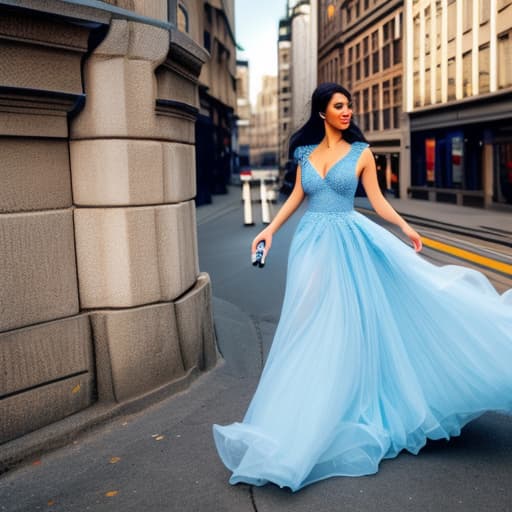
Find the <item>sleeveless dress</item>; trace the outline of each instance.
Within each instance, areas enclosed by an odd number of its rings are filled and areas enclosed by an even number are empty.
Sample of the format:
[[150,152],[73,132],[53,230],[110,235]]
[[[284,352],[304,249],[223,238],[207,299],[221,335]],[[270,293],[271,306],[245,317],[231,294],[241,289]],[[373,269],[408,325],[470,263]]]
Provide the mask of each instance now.
[[393,234],[353,209],[357,181],[356,164],[367,143],[353,142],[347,155],[334,164],[323,179],[308,160],[315,145],[297,147],[294,156],[301,166],[302,186],[308,197],[308,207],[295,229],[289,251],[285,292],[280,318],[259,382],[243,420],[224,426],[213,424],[213,438],[221,460],[232,473],[228,483],[243,482],[258,486],[271,482],[296,491],[309,484],[333,476],[357,476],[377,473],[380,460],[395,457],[403,448],[416,455],[428,440],[457,436],[465,424],[489,410],[512,414],[512,289],[500,295],[482,272],[456,265],[435,266]]

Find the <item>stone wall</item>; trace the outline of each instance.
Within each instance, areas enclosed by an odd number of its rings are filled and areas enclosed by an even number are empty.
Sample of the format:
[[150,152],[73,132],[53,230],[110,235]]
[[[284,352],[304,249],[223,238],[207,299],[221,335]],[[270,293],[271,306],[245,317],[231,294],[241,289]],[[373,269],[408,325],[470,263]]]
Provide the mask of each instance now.
[[168,1],[141,2],[0,1],[0,262],[0,443],[6,443],[77,412],[108,404],[120,404],[207,370],[216,364],[217,356],[211,309],[210,277],[199,270],[194,199],[195,191],[194,119],[198,109],[197,78],[208,54],[194,41],[165,21]]

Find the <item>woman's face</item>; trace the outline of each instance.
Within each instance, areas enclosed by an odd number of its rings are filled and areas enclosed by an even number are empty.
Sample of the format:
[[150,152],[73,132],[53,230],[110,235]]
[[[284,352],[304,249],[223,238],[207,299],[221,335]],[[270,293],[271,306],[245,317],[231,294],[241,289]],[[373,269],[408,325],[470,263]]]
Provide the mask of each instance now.
[[349,126],[352,115],[352,104],[344,94],[337,92],[336,91],[331,98],[327,106],[325,113],[325,121],[333,127],[339,130],[346,130]]

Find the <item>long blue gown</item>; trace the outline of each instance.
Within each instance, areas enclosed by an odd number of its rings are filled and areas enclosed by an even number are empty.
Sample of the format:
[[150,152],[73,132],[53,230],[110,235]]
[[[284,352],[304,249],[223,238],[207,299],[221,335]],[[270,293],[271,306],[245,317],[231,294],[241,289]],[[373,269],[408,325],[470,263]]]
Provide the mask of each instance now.
[[233,472],[228,483],[243,482],[259,486],[271,482],[294,491],[319,480],[334,476],[357,476],[377,473],[380,460],[395,457],[403,448],[416,455],[428,439],[448,438],[459,435],[463,426],[488,410],[512,413],[512,289],[500,295],[481,272],[456,265],[435,266],[390,232],[353,209],[356,186],[356,163],[367,144],[354,142],[347,155],[334,164],[323,179],[308,160],[315,145],[298,147],[294,156],[301,166],[302,186],[308,197],[308,207],[296,227],[289,251],[285,294],[280,318],[259,383],[242,422],[212,426],[215,444],[222,462]]

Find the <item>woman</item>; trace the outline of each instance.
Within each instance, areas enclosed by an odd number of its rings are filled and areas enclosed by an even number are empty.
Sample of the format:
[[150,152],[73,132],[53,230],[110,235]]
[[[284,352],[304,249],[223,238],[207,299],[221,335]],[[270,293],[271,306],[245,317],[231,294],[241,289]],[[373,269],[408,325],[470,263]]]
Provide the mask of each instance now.
[[[242,421],[223,426],[213,424],[214,439],[221,459],[233,473],[229,481],[261,485],[271,482],[294,491],[319,480],[334,476],[359,476],[377,472],[380,460],[395,457],[403,448],[416,455],[428,439],[439,439],[459,435],[461,427],[487,410],[512,412],[512,289],[500,296],[481,272],[456,265],[437,267],[420,256],[421,238],[383,197],[378,186],[374,158],[362,134],[352,120],[351,94],[338,84],[328,83],[320,85],[313,94],[310,120],[291,138],[290,150],[298,162],[296,182],[293,191],[271,223],[252,242],[253,254],[260,239],[265,241],[265,256],[271,247],[273,235],[308,195],[308,208],[298,223],[290,246],[285,293],[280,319],[258,386]],[[359,178],[374,209],[383,218],[399,226],[412,242],[412,247],[353,209],[354,195]]]

